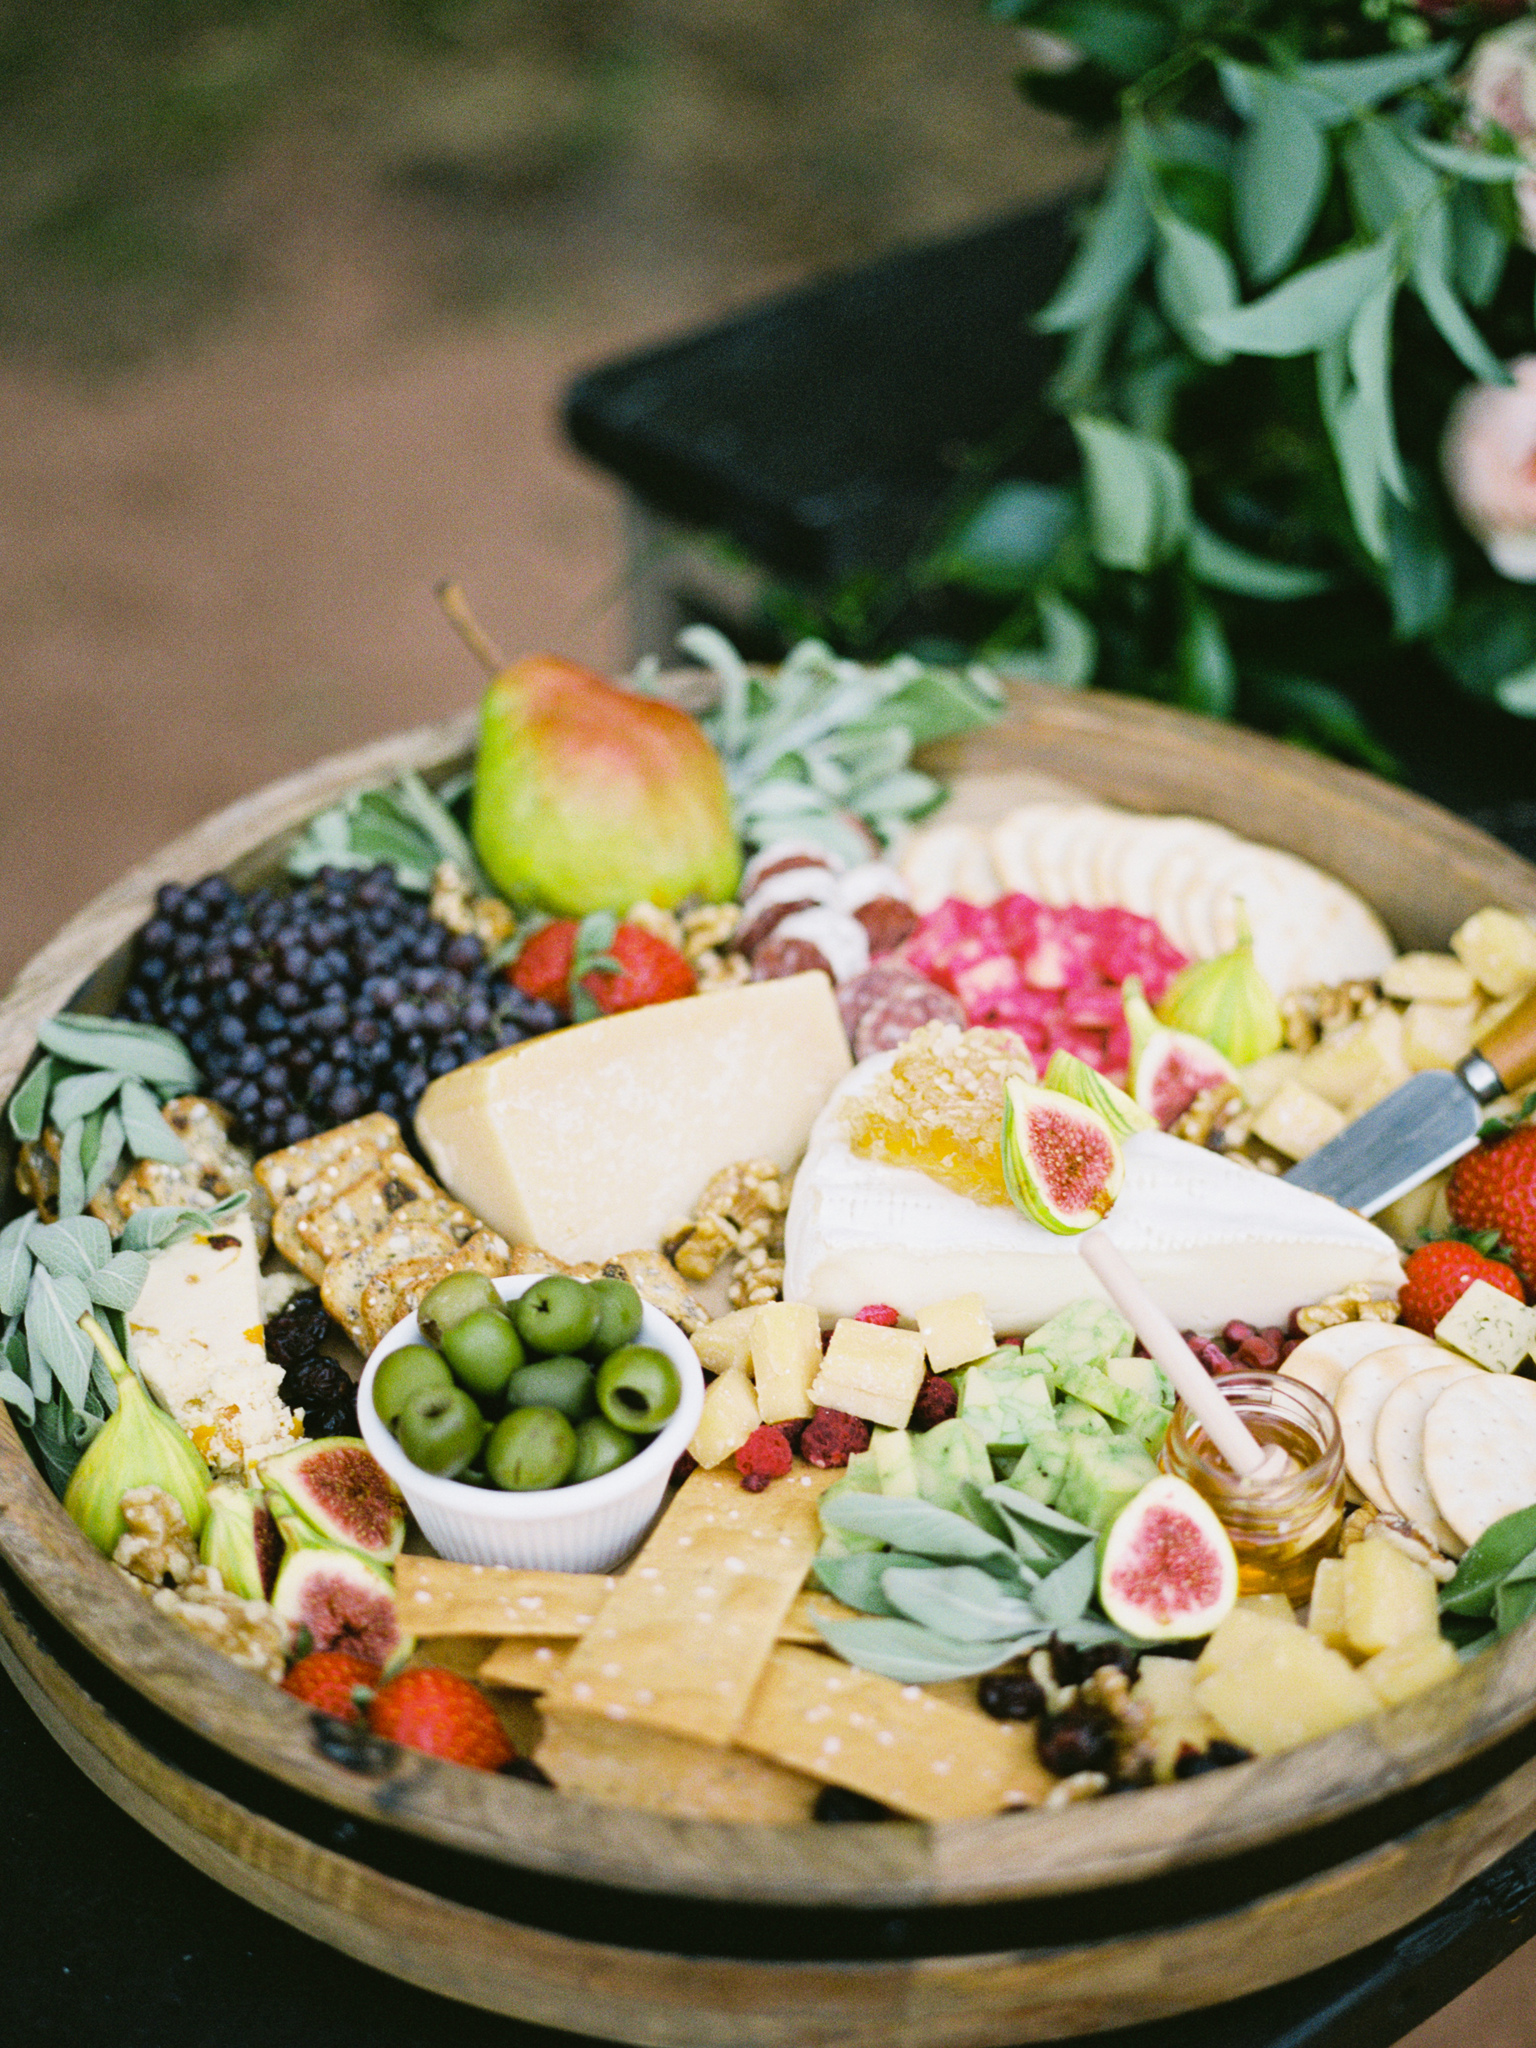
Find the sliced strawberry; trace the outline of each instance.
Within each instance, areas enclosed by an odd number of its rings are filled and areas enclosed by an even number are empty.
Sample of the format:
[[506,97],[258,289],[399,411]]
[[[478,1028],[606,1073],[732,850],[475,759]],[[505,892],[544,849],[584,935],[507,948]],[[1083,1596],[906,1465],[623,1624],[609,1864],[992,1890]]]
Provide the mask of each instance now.
[[536,930],[523,945],[514,964],[508,971],[508,977],[524,994],[563,1010],[570,1008],[569,985],[578,927],[574,920],[560,918]]

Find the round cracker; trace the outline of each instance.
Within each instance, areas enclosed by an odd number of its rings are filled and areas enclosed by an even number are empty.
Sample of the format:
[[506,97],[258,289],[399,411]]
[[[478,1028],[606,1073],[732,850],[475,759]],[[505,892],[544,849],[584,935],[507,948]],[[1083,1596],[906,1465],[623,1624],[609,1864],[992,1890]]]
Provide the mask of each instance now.
[[1336,1403],[1340,1384],[1346,1372],[1366,1356],[1385,1350],[1432,1344],[1434,1339],[1396,1324],[1371,1320],[1334,1325],[1305,1338],[1280,1366],[1280,1373],[1300,1380],[1331,1403]]
[[1464,1545],[1439,1512],[1425,1472],[1423,1457],[1424,1420],[1445,1388],[1481,1369],[1469,1362],[1449,1357],[1444,1363],[1426,1367],[1403,1380],[1389,1393],[1377,1419],[1374,1448],[1376,1466],[1387,1492],[1399,1510],[1449,1556],[1460,1556]]
[[1478,1371],[1446,1388],[1430,1409],[1424,1422],[1423,1455],[1426,1476],[1439,1512],[1461,1540],[1470,1547],[1494,1521],[1536,1503],[1536,1383],[1515,1377]]
[[1395,1387],[1414,1373],[1440,1363],[1434,1350],[1403,1344],[1367,1355],[1346,1372],[1334,1404],[1340,1425],[1348,1474],[1367,1499],[1384,1513],[1395,1514],[1399,1511],[1375,1463],[1374,1448],[1376,1426],[1382,1407]]

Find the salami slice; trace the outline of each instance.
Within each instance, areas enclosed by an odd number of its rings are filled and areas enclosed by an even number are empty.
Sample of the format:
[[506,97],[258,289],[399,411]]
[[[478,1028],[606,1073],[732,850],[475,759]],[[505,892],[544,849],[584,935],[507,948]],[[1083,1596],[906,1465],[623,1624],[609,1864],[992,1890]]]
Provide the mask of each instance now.
[[964,1012],[958,999],[912,968],[896,961],[882,961],[842,985],[838,992],[839,1004],[856,1061],[897,1047],[918,1027],[932,1021],[966,1023]]

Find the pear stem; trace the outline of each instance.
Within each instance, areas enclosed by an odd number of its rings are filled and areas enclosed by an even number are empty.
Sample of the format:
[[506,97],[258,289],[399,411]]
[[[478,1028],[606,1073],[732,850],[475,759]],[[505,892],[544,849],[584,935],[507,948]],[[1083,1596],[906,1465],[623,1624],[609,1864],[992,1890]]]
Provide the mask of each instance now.
[[116,1383],[121,1383],[131,1375],[132,1369],[109,1334],[92,1313],[88,1312],[79,1318],[79,1326],[88,1336]]
[[461,585],[450,578],[435,585],[435,594],[445,614],[464,644],[489,676],[494,676],[507,666],[505,657],[494,641],[487,635],[472,611]]

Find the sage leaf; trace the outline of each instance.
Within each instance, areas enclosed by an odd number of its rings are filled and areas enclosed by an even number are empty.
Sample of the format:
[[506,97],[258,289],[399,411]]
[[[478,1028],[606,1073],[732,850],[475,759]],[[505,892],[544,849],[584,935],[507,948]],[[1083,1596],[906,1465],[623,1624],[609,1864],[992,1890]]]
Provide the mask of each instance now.
[[879,1539],[898,1549],[947,1561],[980,1561],[996,1558],[1012,1564],[1013,1554],[1010,1547],[961,1516],[918,1499],[849,1492],[824,1501],[819,1512],[824,1525]]
[[8,1119],[13,1133],[21,1143],[35,1142],[41,1135],[46,1119],[46,1106],[54,1072],[54,1062],[46,1055],[35,1064],[12,1096],[8,1108]]
[[125,1312],[136,1303],[149,1274],[149,1260],[145,1254],[131,1250],[118,1253],[87,1277],[85,1283],[93,1301],[100,1306]]
[[60,1218],[76,1217],[84,1207],[85,1187],[81,1155],[84,1132],[84,1120],[77,1120],[64,1127],[60,1137],[56,1206]]
[[184,1164],[189,1156],[184,1144],[165,1119],[159,1104],[149,1090],[134,1080],[126,1080],[123,1085],[118,1101],[127,1146],[136,1157],[171,1164]]
[[886,1598],[899,1615],[959,1643],[993,1641],[1021,1634],[1052,1618],[1019,1593],[1010,1591],[998,1579],[970,1564],[928,1570],[889,1566],[880,1582]]
[[1084,1542],[1094,1538],[1095,1533],[1091,1528],[1009,1485],[999,1480],[983,1490],[983,1498],[1002,1512],[1013,1528],[1015,1546],[1021,1545],[1025,1534],[1017,1525],[1025,1525],[1031,1549],[1020,1552],[1034,1562],[1036,1557],[1062,1560],[1074,1554]]
[[1108,567],[1146,571],[1171,557],[1186,541],[1189,519],[1189,483],[1184,464],[1169,446],[1130,432],[1109,419],[1079,414],[1069,422],[1084,457],[1093,550]]
[[1394,246],[1385,238],[1362,249],[1342,253],[1307,268],[1258,301],[1205,319],[1206,334],[1237,353],[1281,357],[1310,353],[1343,333],[1367,298],[1391,276]]
[[1291,601],[1316,595],[1332,587],[1333,578],[1325,572],[1270,562],[1225,540],[1196,519],[1192,519],[1186,560],[1192,575],[1206,586],[1245,596],[1276,601]]
[[938,1682],[981,1674],[1048,1640],[1050,1631],[1042,1626],[1007,1641],[963,1644],[904,1620],[876,1619],[837,1622],[819,1619],[816,1626],[826,1643],[846,1662],[904,1683]]
[[0,1399],[17,1408],[27,1423],[31,1424],[35,1417],[37,1405],[35,1396],[30,1386],[8,1368],[0,1368]]
[[239,1190],[208,1208],[166,1206],[141,1209],[133,1212],[118,1239],[119,1251],[156,1252],[201,1232],[215,1232],[219,1226],[241,1212],[249,1200],[249,1190]]
[[33,1439],[51,1487],[62,1498],[69,1479],[85,1450],[103,1425],[101,1420],[72,1408],[61,1394],[38,1409],[32,1430]]
[[85,1195],[87,1203],[114,1175],[122,1158],[125,1147],[125,1135],[121,1114],[115,1106],[109,1106],[103,1114],[97,1135],[95,1155],[85,1169]]
[[1308,240],[1329,187],[1332,165],[1328,147],[1308,109],[1307,98],[1270,73],[1254,72],[1252,120],[1239,145],[1234,176],[1234,207],[1239,244],[1249,276],[1258,284],[1267,284],[1287,270]]
[[1505,1516],[1493,1523],[1464,1554],[1453,1577],[1442,1589],[1439,1602],[1442,1612],[1478,1617],[1491,1616],[1496,1589],[1510,1571],[1536,1552],[1536,1505]]
[[179,1039],[158,1027],[70,1013],[46,1020],[38,1029],[39,1042],[61,1056],[89,1068],[109,1068],[152,1085],[167,1085],[182,1091],[196,1087],[199,1073]]
[[49,1106],[50,1119],[60,1127],[89,1115],[110,1100],[123,1085],[123,1075],[111,1069],[79,1073],[59,1082],[53,1091]]
[[47,1364],[74,1408],[83,1406],[88,1388],[93,1347],[83,1331],[78,1328],[78,1317],[90,1311],[90,1300],[80,1282],[67,1274],[55,1277],[39,1266],[34,1267],[26,1303],[25,1322],[29,1352]]
[[1031,1597],[1034,1610],[1041,1619],[1056,1627],[1080,1621],[1095,1589],[1097,1569],[1097,1544],[1090,1541],[1034,1587]]
[[1237,306],[1239,295],[1236,277],[1226,250],[1163,205],[1155,213],[1158,242],[1155,276],[1160,303],[1170,322],[1196,356],[1209,363],[1228,361],[1231,351],[1210,335],[1206,317],[1228,312]]
[[813,1576],[821,1587],[844,1604],[872,1615],[894,1617],[899,1612],[886,1597],[881,1584],[882,1574],[895,1565],[915,1571],[941,1572],[944,1568],[936,1561],[913,1553],[885,1551],[854,1553],[839,1557],[818,1557],[813,1564]]
[[107,1226],[94,1216],[78,1215],[37,1229],[31,1239],[30,1249],[37,1261],[56,1277],[68,1275],[85,1282],[96,1268],[105,1264],[111,1256],[112,1240]]
[[1494,1616],[1497,1636],[1503,1637],[1528,1620],[1536,1610],[1536,1580],[1515,1581],[1507,1579],[1497,1589],[1494,1599]]
[[35,1213],[28,1213],[12,1221],[0,1231],[0,1313],[8,1317],[18,1314],[24,1305],[32,1268],[31,1237],[40,1226]]
[[1059,333],[1080,327],[1086,320],[1118,303],[1149,257],[1153,247],[1153,221],[1142,192],[1140,175],[1127,148],[1111,176],[1109,187],[1056,294],[1035,317],[1034,326],[1043,333]]

